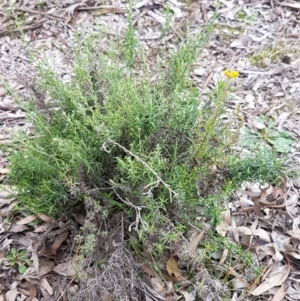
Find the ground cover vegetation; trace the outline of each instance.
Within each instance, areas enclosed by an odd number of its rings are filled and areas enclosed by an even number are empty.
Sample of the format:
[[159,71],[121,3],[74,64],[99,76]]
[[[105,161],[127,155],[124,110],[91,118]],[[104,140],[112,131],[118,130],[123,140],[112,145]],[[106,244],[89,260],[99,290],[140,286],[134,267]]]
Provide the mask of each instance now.
[[[203,252],[184,268],[191,278],[201,279],[199,266],[204,267],[215,276],[219,273],[212,264],[209,254],[226,244],[235,259],[250,258],[243,250],[232,247],[226,240],[218,241],[214,234],[215,227],[220,221],[222,205],[244,181],[275,182],[280,179],[282,163],[273,152],[262,146],[252,150],[251,156],[242,156],[231,148],[238,143],[243,120],[238,110],[230,113],[225,107],[230,97],[231,81],[221,78],[207,99],[202,96],[189,75],[192,66],[213,29],[213,20],[201,31],[192,35],[187,32],[186,37],[178,42],[178,49],[168,55],[168,62],[159,62],[150,66],[145,58],[147,54],[135,38],[130,12],[124,41],[112,42],[107,51],[100,53],[96,50],[99,37],[93,36],[74,50],[74,76],[70,83],[63,83],[45,62],[37,65],[37,77],[26,85],[31,95],[25,101],[15,96],[34,128],[34,136],[19,134],[13,145],[7,145],[7,151],[11,162],[9,180],[18,190],[19,210],[35,213],[43,213],[57,217],[68,216],[72,213],[86,211],[86,220],[77,239],[81,251],[78,261],[78,275],[86,284],[76,297],[92,300],[97,296],[111,295],[118,300],[142,300],[136,293],[143,277],[137,271],[138,262],[150,262],[151,268],[165,279],[164,271],[166,250],[181,259],[187,254],[183,247],[187,230],[203,228],[198,217],[210,223],[210,235],[202,244]],[[166,270],[178,280],[177,270],[174,265]],[[204,290],[194,284],[200,297]]]

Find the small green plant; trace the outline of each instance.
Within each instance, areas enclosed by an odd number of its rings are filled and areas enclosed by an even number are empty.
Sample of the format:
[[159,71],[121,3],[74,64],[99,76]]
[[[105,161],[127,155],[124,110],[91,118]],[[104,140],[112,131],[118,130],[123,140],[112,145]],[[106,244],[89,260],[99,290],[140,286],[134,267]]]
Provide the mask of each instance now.
[[265,46],[255,52],[248,57],[249,60],[252,65],[265,68],[268,64],[268,63],[277,61],[282,59],[285,55],[296,54],[300,51],[296,49],[295,49],[288,44],[281,42],[277,42],[273,44]]
[[242,10],[240,10],[235,14],[235,18],[243,21],[249,21],[253,22],[253,21],[257,20],[258,16],[259,16],[257,12],[255,12],[250,15],[248,15],[245,11],[241,9]]
[[243,133],[241,137],[241,144],[244,146],[253,147],[253,145],[262,145],[271,144],[275,151],[281,153],[287,153],[291,150],[291,146],[294,141],[290,134],[285,131],[279,131],[275,129],[275,122],[271,119],[267,119],[263,116],[259,116],[257,119],[261,126],[257,129],[251,130],[246,127],[243,128]]
[[256,151],[249,155],[243,158],[239,156],[234,156],[229,160],[228,165],[228,174],[231,179],[231,183],[236,187],[239,187],[244,181],[253,182],[257,181],[261,184],[268,182],[269,183],[277,183],[280,179],[282,175],[283,161],[276,156],[276,153],[272,152],[265,148]]
[[17,249],[15,248],[11,248],[10,252],[7,254],[6,258],[8,259],[10,266],[11,266],[18,269],[18,271],[20,274],[24,274],[29,266],[31,265],[31,260],[27,259],[26,256],[26,252],[23,250],[17,251]]
[[136,52],[137,42],[135,35],[133,20],[133,8],[132,10],[133,5],[133,1],[131,0],[129,2],[129,6],[127,10],[128,15],[127,20],[127,28],[125,33],[125,37],[123,42],[122,49],[123,54],[125,61],[127,67],[131,67],[134,65]]
[[171,18],[173,14],[169,6],[167,5],[165,8],[164,12],[165,18],[165,23],[163,23],[161,31],[161,38],[163,39],[165,37],[169,30],[170,26]]

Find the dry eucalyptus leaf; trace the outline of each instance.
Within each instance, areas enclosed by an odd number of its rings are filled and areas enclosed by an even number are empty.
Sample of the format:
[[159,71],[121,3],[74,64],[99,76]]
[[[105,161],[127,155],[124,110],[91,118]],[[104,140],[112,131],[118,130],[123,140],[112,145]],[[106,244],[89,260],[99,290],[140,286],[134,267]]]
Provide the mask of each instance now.
[[272,273],[257,287],[253,290],[249,292],[254,296],[258,296],[266,292],[270,289],[274,287],[279,286],[286,280],[290,272],[290,265],[289,263],[284,266],[279,267],[278,265],[275,265],[272,270]]
[[143,264],[142,263],[141,268],[145,274],[146,273],[148,276],[155,277],[157,276],[155,272],[153,271],[154,270],[145,264]]
[[[79,290],[79,286],[78,285],[74,285],[70,287],[69,290],[70,293],[75,296],[78,292]],[[111,299],[112,301],[112,298]]]
[[[37,293],[37,291],[35,287],[32,283],[27,283],[26,286],[22,287],[21,288],[19,284],[18,290],[19,292],[25,296],[30,298],[25,299],[29,301],[34,299],[36,297]],[[19,300],[18,298],[17,300]],[[20,300],[22,300],[21,298]]]
[[184,300],[187,301],[194,301],[196,296],[196,294],[189,293],[186,291],[180,291],[178,292],[184,296]]
[[85,216],[81,214],[77,213],[72,213],[72,215],[79,224],[83,226],[85,221]]
[[56,264],[52,261],[46,261],[42,263],[41,263],[39,267],[39,276],[43,276],[51,272],[53,269],[55,265]]
[[264,216],[262,212],[260,210],[261,207],[260,206],[259,199],[258,198],[254,198],[253,200],[254,206],[254,212],[255,212],[257,216],[262,217]]
[[38,217],[35,215],[31,215],[27,216],[27,217],[20,220],[15,224],[19,225],[23,225],[28,224],[37,219]]
[[66,232],[62,234],[58,237],[56,239],[51,247],[52,248],[50,248],[45,252],[49,255],[56,254],[56,252],[57,250],[66,239],[68,237],[69,233],[67,230]]
[[23,225],[13,224],[9,230],[9,232],[16,233],[23,232],[31,228],[27,227],[29,226]]
[[236,290],[240,290],[246,287],[248,287],[248,283],[245,281],[241,279],[237,278],[236,277],[233,281],[233,289]]
[[178,280],[179,275],[180,275],[177,262],[175,258],[173,257],[175,256],[171,256],[168,260],[166,264],[166,268],[169,275],[171,276],[174,275]]
[[76,275],[76,272],[74,268],[74,264],[73,260],[69,260],[69,261],[59,264],[53,269],[53,271],[61,275],[68,277],[72,277]]
[[253,235],[258,236],[262,239],[268,242],[271,242],[271,239],[269,234],[265,230],[261,229],[252,230],[249,228],[242,226],[234,228],[232,227],[228,227],[228,231],[236,232],[240,234],[241,235]]
[[5,293],[5,300],[8,301],[15,301],[16,298],[19,292],[18,292],[17,288],[15,288]]
[[199,243],[203,238],[205,233],[205,231],[203,231],[199,233],[192,238],[188,246],[188,255],[191,257],[195,256],[195,252]]
[[40,283],[48,293],[50,295],[54,294],[53,293],[53,290],[48,281],[46,278],[42,278],[40,281]]
[[7,207],[0,210],[0,216],[5,217],[11,215],[13,213],[13,209],[16,205],[17,207],[18,201],[15,201],[13,202]]
[[51,222],[49,223],[54,222],[55,222],[55,220],[49,217],[44,214],[38,214],[39,219],[40,219],[45,222]]
[[159,292],[163,290],[164,290],[164,284],[159,278],[153,277],[155,278],[151,278],[151,283],[154,291],[158,293]]
[[228,249],[225,249],[222,254],[222,256],[218,264],[219,265],[223,265],[228,255],[229,251]]
[[281,286],[274,295],[271,301],[280,301],[284,300],[284,299],[286,292],[286,284],[282,284]]
[[49,229],[49,225],[45,224],[42,225],[36,228],[33,232],[36,233],[44,232],[48,227]]
[[225,236],[227,232],[227,229],[230,225],[231,227],[231,213],[230,209],[227,210],[221,213],[221,222],[216,228],[216,230],[219,235]]
[[260,251],[264,252],[267,255],[271,255],[273,258],[275,262],[281,262],[283,258],[283,256],[273,245],[269,245],[261,246],[258,250],[257,248],[257,252]]

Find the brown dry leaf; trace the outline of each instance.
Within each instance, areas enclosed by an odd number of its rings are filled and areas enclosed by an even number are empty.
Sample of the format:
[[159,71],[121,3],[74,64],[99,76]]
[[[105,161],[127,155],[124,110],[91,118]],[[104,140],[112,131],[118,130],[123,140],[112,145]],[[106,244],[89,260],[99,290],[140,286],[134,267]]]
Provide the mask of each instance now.
[[42,278],[40,281],[40,283],[48,293],[50,295],[54,294],[53,293],[53,290],[48,281],[46,278]]
[[29,251],[32,253],[31,260],[33,261],[33,265],[38,275],[39,273],[39,261],[38,256],[36,250],[35,244],[33,240],[32,240],[29,245],[27,249]]
[[79,224],[83,226],[85,221],[85,216],[81,214],[77,213],[72,213],[72,215]]
[[53,269],[55,265],[56,264],[52,261],[45,261],[42,263],[40,263],[39,270],[39,276],[43,276],[51,272]]
[[242,275],[241,275],[237,272],[233,269],[235,268],[229,267],[228,271],[229,273],[230,274],[235,277],[241,279],[243,278]]
[[281,262],[283,258],[283,255],[272,245],[264,245],[266,246],[262,246],[258,249],[257,250],[258,253],[260,250],[264,252],[265,254],[270,255],[272,256],[275,262]]
[[51,223],[55,222],[55,220],[49,217],[44,214],[38,214],[38,218],[45,222],[47,222]]
[[[23,288],[19,287],[18,288],[18,292],[26,296],[27,297],[30,297],[30,292],[27,290]],[[27,298],[29,299],[31,298]]]
[[56,254],[57,249],[58,249],[65,240],[67,237],[69,233],[68,231],[64,233],[59,236],[54,242],[50,249],[49,249],[45,252],[49,255],[53,255]]
[[216,228],[217,233],[222,236],[225,236],[227,232],[227,229],[230,225],[231,227],[231,213],[230,209],[227,210],[221,213],[221,222]]
[[194,257],[195,253],[196,250],[199,243],[203,238],[205,233],[205,231],[203,231],[199,233],[192,238],[188,246],[188,254],[190,257]]
[[34,267],[36,272],[39,274],[39,260],[37,254],[35,250],[33,250],[32,253],[31,259],[33,262]]
[[71,277],[75,276],[76,272],[74,268],[74,264],[73,260],[70,260],[64,263],[59,264],[52,270],[55,272],[59,274],[67,277]]
[[162,292],[160,291],[164,290],[164,284],[159,278],[155,277],[153,278],[151,278],[151,282],[153,290],[158,293],[158,292]]
[[13,209],[18,203],[18,201],[15,201],[13,202],[7,207],[0,210],[0,216],[5,217],[11,215],[13,213]]
[[267,242],[271,242],[271,239],[269,235],[265,230],[261,229],[252,230],[249,228],[242,226],[234,228],[229,226],[228,231],[236,232],[243,235],[253,235],[257,236],[262,239],[266,241]]
[[275,265],[274,266],[271,272],[267,278],[257,287],[253,290],[249,292],[254,296],[258,296],[266,292],[270,289],[274,287],[279,286],[286,280],[289,275],[290,271],[290,266],[289,261],[285,266],[281,266]]
[[25,225],[30,223],[38,218],[36,215],[31,215],[27,216],[27,217],[20,220],[15,224],[19,225]]
[[5,296],[5,300],[8,301],[15,301],[16,298],[18,294],[18,290],[15,288],[11,290],[7,292],[6,292]]
[[236,290],[240,290],[245,288],[248,287],[248,283],[244,280],[242,279],[237,278],[233,279],[233,289]]
[[36,297],[37,293],[37,291],[34,285],[30,283],[27,288],[29,289],[27,289],[19,287],[18,289],[19,293],[20,293],[28,297],[30,297],[26,299],[26,301],[30,301],[34,299]]
[[45,224],[42,225],[36,228],[33,232],[36,233],[44,232],[48,227],[49,229],[49,225]]
[[[52,271],[55,265],[55,263],[51,261],[45,261],[41,263],[37,261],[37,263],[35,263],[35,266],[30,266],[26,271],[24,274],[21,274],[16,277],[18,280],[27,279],[36,279],[49,273]],[[37,273],[36,269],[40,270],[39,271],[39,273]],[[42,261],[42,259],[38,260],[41,261]],[[39,263],[39,267],[38,265]]]
[[177,280],[179,276],[180,275],[177,262],[175,258],[171,254],[171,256],[168,260],[166,264],[166,268],[169,275],[170,276],[174,275]]
[[29,229],[29,227],[25,225],[23,225],[13,224],[9,230],[8,231],[8,232],[15,233],[23,232]]
[[27,300],[29,301],[35,298],[37,294],[37,290],[33,284],[32,284],[29,289],[30,294],[30,298]]
[[74,285],[69,288],[69,292],[74,296],[78,293],[79,289],[79,286],[78,285]]
[[173,290],[173,281],[168,281],[166,282],[167,290],[167,294],[171,294]]
[[253,199],[254,207],[254,212],[255,212],[257,216],[262,217],[264,216],[260,209],[260,203],[258,198],[254,197]]
[[179,293],[183,295],[185,300],[186,301],[193,301],[195,300],[195,296],[194,296],[186,291],[179,291]]
[[146,264],[142,264],[141,267],[141,268],[143,271],[143,272],[152,277],[157,277],[157,276],[153,270],[147,265]]
[[225,261],[228,255],[229,251],[228,249],[225,249],[223,252],[222,256],[218,264],[220,266],[221,264],[222,266]]
[[277,290],[277,291],[274,295],[271,301],[279,301],[284,300],[284,299],[286,292],[286,286],[288,285],[284,284]]

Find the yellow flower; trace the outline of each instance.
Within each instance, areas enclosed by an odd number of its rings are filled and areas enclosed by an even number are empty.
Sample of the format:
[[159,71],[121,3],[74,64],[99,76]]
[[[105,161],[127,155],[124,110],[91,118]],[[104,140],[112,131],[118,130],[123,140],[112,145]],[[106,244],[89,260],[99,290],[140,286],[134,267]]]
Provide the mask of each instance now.
[[224,75],[228,77],[229,79],[233,79],[239,76],[239,72],[234,70],[227,70],[227,68],[224,72]]

